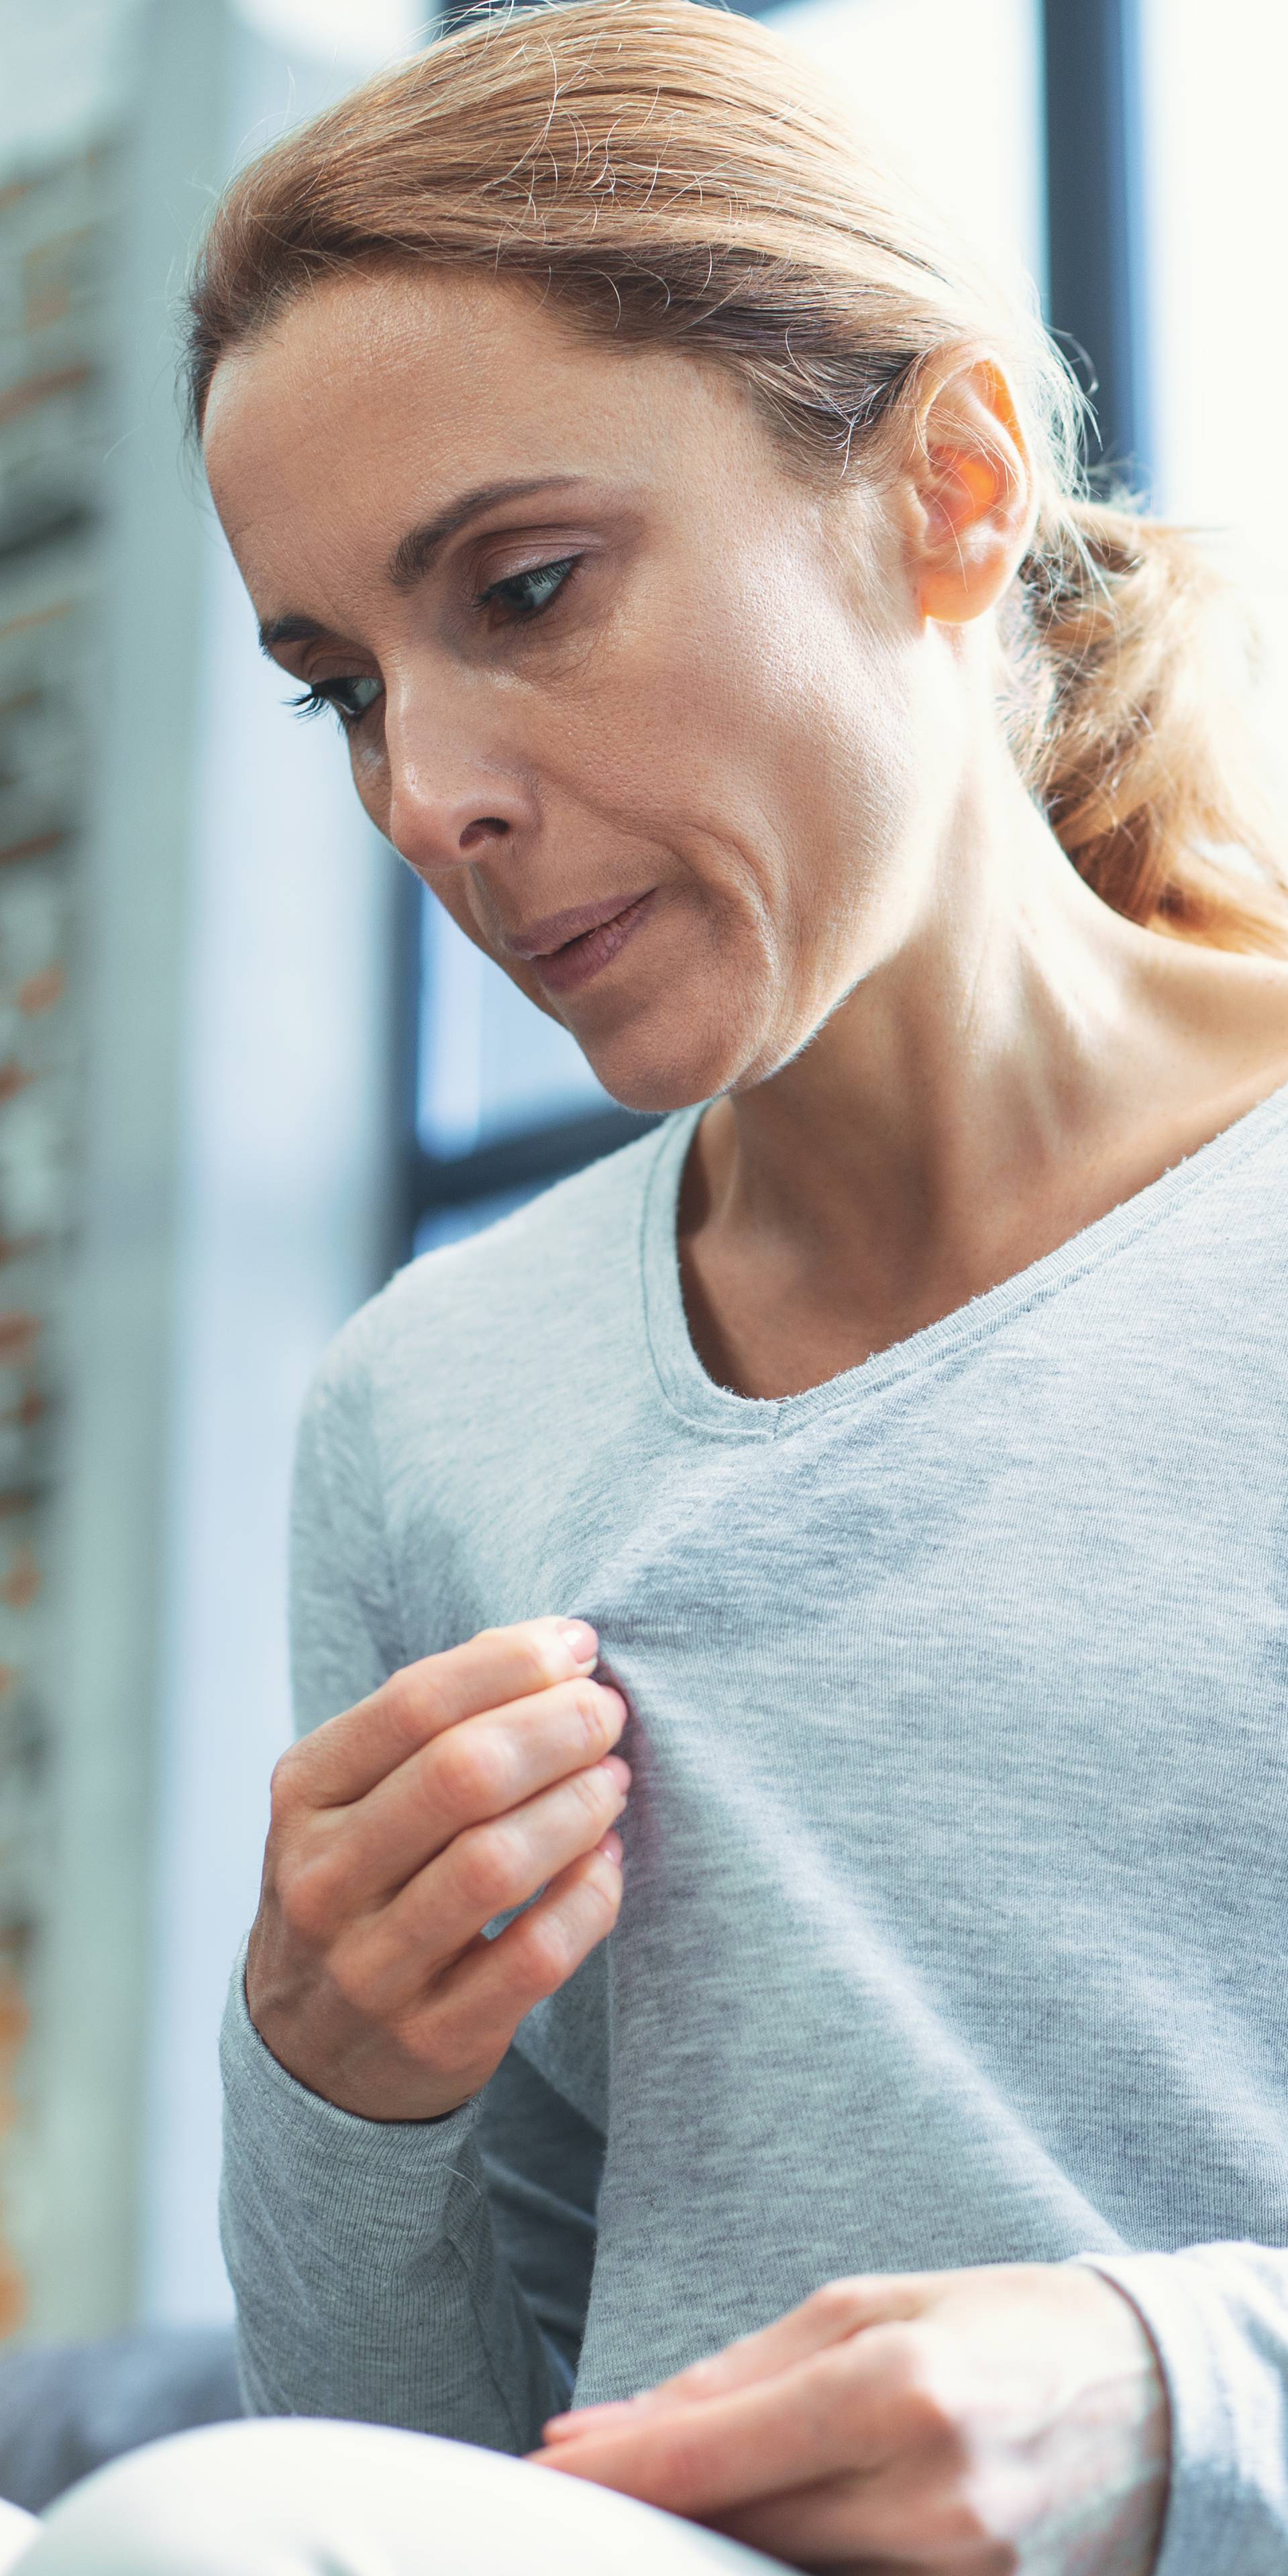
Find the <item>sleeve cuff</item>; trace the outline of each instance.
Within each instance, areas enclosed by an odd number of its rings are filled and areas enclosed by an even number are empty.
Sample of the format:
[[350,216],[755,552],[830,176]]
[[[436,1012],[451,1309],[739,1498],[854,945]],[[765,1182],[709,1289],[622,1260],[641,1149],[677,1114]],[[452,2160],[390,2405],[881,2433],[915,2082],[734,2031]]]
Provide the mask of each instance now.
[[1234,2244],[1187,2248],[1175,2253],[1097,2254],[1081,2258],[1128,2297],[1149,2335],[1159,2359],[1171,2411],[1172,2457],[1168,2508],[1154,2576],[1284,2576],[1288,2566],[1288,2390],[1285,2386],[1285,2255]]
[[253,2167],[259,2179],[273,2173],[310,2232],[324,2221],[327,2239],[334,2244],[362,2243],[365,2258],[378,2266],[384,2253],[400,2272],[406,2270],[411,2235],[422,2244],[450,2234],[449,2206],[463,2186],[475,2202],[482,2186],[473,2136],[478,2114],[477,2096],[439,2120],[383,2122],[368,2120],[338,2108],[300,2083],[276,2060],[251,2021],[245,1993],[245,1949],[235,1967],[221,2037],[226,2163]]

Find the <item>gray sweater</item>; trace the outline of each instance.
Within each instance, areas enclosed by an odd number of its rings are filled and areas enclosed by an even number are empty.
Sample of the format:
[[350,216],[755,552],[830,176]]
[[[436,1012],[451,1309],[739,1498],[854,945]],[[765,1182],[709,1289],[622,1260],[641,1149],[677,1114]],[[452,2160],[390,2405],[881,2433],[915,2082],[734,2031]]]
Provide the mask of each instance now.
[[1159,2576],[1271,2576],[1288,2562],[1288,1650],[1288,1092],[1281,1092],[1119,1210],[970,1306],[822,1387],[783,1402],[738,1399],[705,1377],[687,1337],[674,1250],[676,1185],[697,1112],[689,1112],[475,1240],[412,1265],[338,1337],[300,1434],[293,1613],[300,1727],[311,1728],[404,1664],[493,1624],[551,1610],[590,1617],[631,1706],[624,1910],[611,1940],[531,2018],[484,2096],[441,2123],[377,2125],[337,2111],[288,2078],[250,2028],[239,1974],[227,2018],[226,2240],[252,2408],[393,2421],[519,2452],[575,2381],[581,2403],[634,2391],[786,2310],[842,2273],[1091,2257],[1134,2299],[1160,2350],[1173,2408],[1176,2469]]

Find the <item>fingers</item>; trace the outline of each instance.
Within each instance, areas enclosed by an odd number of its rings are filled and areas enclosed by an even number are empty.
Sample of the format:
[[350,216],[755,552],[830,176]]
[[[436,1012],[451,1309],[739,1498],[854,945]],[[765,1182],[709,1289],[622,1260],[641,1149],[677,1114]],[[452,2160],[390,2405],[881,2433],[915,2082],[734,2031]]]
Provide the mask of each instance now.
[[316,1990],[286,1996],[290,2010],[284,2020],[270,1991],[257,2012],[248,1974],[253,2019],[280,2062],[313,2092],[360,2117],[382,2121],[438,2119],[450,2113],[484,2086],[500,2063],[524,2014],[574,1970],[616,1921],[622,1893],[621,1840],[611,1829],[552,1879],[534,1904],[495,1941],[477,1936],[441,1974],[423,1974],[411,2006],[382,2018],[368,2009],[362,1962],[346,1951],[332,1957]]
[[926,2576],[930,2568],[961,2567],[964,2576],[976,2570],[1005,2563],[995,2549],[986,2555],[987,2536],[970,2530],[966,2511],[958,2519],[962,2527],[949,2535],[949,2515],[934,2512],[921,2492],[908,2493],[906,2482],[879,2471],[870,2481],[851,2477],[791,2494],[779,2495],[712,2518],[712,2526],[744,2547],[812,2569],[839,2568],[851,2576],[861,2558],[863,2576]]
[[287,1802],[318,1807],[346,1805],[363,1796],[423,1746],[461,1720],[592,1671],[599,1651],[594,1632],[585,1623],[550,1617],[483,1632],[465,1644],[406,1667],[368,1698],[294,1745],[278,1766],[274,1788]]
[[[491,1631],[398,1673],[370,1698],[295,1746],[277,1767],[261,1897],[247,1963],[247,1998],[255,2025],[280,2063],[313,2091],[360,2116],[384,2119],[443,2117],[489,2080],[530,2003],[559,1984],[609,1926],[620,1897],[620,1846],[605,1837],[623,1806],[630,1768],[605,1749],[619,1738],[627,1711],[619,1694],[592,1683],[599,1642],[587,1623],[549,1618]],[[531,1904],[532,1922],[505,1951],[481,1937],[492,1919]],[[479,2007],[463,2028],[457,1988]]]
[[571,1773],[601,1761],[618,1742],[628,1712],[621,1694],[584,1676],[457,1723],[434,1738],[343,1815],[343,1863],[347,1901],[354,1910],[401,1887],[464,1830],[516,1808]]
[[896,2324],[816,2353],[786,2374],[695,2404],[638,2408],[629,2424],[618,2416],[597,2431],[591,2415],[585,2434],[563,2440],[537,2456],[543,2464],[606,2485],[681,2515],[707,2519],[787,2491],[878,2469],[906,2437],[909,2408],[908,2357],[900,2345],[906,2330]]
[[598,1844],[558,1873],[540,1897],[499,1936],[470,1953],[444,1980],[437,1995],[440,2021],[449,2027],[456,2016],[464,2033],[485,2032],[490,2046],[495,2037],[507,2047],[518,2023],[534,2005],[562,1985],[614,1926],[622,1899],[621,1841],[611,1828]]
[[528,1901],[579,1858],[593,1851],[624,1807],[631,1773],[620,1757],[610,1754],[601,1762],[573,1773],[524,1803],[460,1833],[390,1901],[352,1927],[346,1946],[346,1972],[351,1990],[361,1992],[364,2009],[382,2019],[407,2009],[435,1975],[452,1965],[491,1920]]
[[696,2403],[777,2377],[813,2354],[876,2324],[911,2319],[924,2312],[931,2289],[930,2275],[856,2276],[827,2283],[798,2307],[768,2327],[740,2339],[631,2400],[600,2409],[584,2408],[552,2419],[543,2429],[546,2439],[560,2440],[595,2428],[601,2418],[633,2416],[646,2409]]
[[[979,2576],[1020,2563],[1006,2530],[1014,2494],[989,2502],[987,2480],[963,2478],[959,2461],[944,2445],[887,2462],[870,2475],[848,2475],[797,2491],[775,2495],[711,2517],[715,2527],[741,2544],[810,2568],[853,2570],[859,2563],[866,2576],[928,2576],[928,2571],[959,2570],[962,2576]],[[1102,2568],[1153,2565],[1153,2558],[1120,2559],[1111,2552],[1093,2563]]]
[[799,2339],[832,2324],[838,2336],[776,2374],[712,2396],[711,2374],[786,2341],[778,2327],[679,2377],[644,2404],[587,2413],[540,2461],[696,2520],[789,2565],[888,2576],[954,2569],[971,2576],[1029,2563],[1030,2544],[1058,2528],[1062,2562],[1143,2570],[1154,2563],[1166,2501],[1166,2428],[1121,2385],[1119,2345],[1105,2346],[1098,2315],[1091,2349],[1080,2354],[1061,2267],[997,2266],[962,2272],[834,2284],[782,2323]]
[[580,1856],[552,1880],[538,1899],[494,1941],[479,1940],[435,1985],[432,1994],[406,2023],[406,2043],[454,2074],[453,2091],[463,2100],[480,2088],[502,2059],[522,2018],[566,1980],[614,1926],[622,1897],[621,1839],[610,1830],[596,1847]]

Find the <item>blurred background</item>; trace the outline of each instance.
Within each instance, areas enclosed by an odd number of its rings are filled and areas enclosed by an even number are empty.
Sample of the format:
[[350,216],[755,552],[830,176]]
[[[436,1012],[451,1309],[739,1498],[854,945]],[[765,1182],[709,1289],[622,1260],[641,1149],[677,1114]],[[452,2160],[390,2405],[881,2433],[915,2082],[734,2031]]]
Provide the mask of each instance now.
[[[633,1131],[563,1039],[429,907],[360,817],[335,729],[291,724],[181,436],[173,384],[174,312],[193,242],[226,175],[279,132],[435,31],[412,0],[0,0],[0,1789],[1,2327],[38,2343],[149,2326],[218,2326],[230,2310],[214,2221],[219,2129],[214,2042],[230,1960],[254,1907],[270,1763],[288,1735],[283,1530],[294,1420],[311,1370],[335,1326],[412,1251],[466,1232]],[[1158,509],[1205,528],[1256,588],[1268,640],[1259,721],[1284,737],[1288,553],[1276,480],[1288,382],[1283,338],[1285,14],[1269,0],[790,0],[786,0],[762,13],[815,54],[885,142],[997,260],[1025,264],[1096,399],[1101,455]]]

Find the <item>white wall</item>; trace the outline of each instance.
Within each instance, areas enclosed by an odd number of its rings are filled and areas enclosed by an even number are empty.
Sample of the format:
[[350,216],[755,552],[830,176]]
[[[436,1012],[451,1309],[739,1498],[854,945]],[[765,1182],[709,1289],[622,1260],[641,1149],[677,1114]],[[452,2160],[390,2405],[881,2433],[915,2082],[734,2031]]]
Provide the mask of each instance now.
[[[255,1907],[271,1763],[289,1735],[285,1610],[285,1534],[290,1458],[301,1399],[326,1340],[380,1280],[389,1233],[391,934],[395,860],[363,821],[336,728],[296,723],[284,710],[290,684],[259,655],[250,607],[204,496],[204,580],[182,1019],[179,1237],[173,1350],[157,1836],[156,1954],[143,2223],[143,2313],[157,2319],[197,2322],[229,2311],[215,2218],[220,2131],[215,2041],[231,1961]],[[319,52],[284,51],[228,19],[225,166],[343,89],[393,42],[395,11],[386,6],[336,44],[335,9],[315,11]],[[285,6],[252,12],[290,33]]]
[[296,1421],[309,1377],[330,1334],[379,1282],[389,1223],[383,1170],[391,1125],[387,1081],[391,857],[362,826],[338,736],[291,726],[280,678],[259,660],[244,596],[228,559],[212,540],[185,1017],[186,1076],[181,1156],[182,1207],[173,1384],[158,1829],[159,1876],[152,2085],[144,2223],[144,2312],[157,2318],[204,2319],[228,2304],[213,2226],[220,2132],[215,2039],[231,1961],[255,1908],[272,1762],[289,1737],[284,1546],[289,1468]]
[[[149,98],[131,98],[127,150],[117,158],[101,263],[111,365],[85,466],[98,524],[86,569],[94,597],[85,806],[72,875],[78,1068],[74,1165],[75,1239],[66,1286],[65,1374],[51,1512],[49,1821],[31,1966],[32,2034],[19,2072],[25,2109],[12,2166],[16,2231],[29,2291],[29,2331],[41,2337],[103,2332],[127,2322],[136,2303],[138,2182],[144,2129],[143,2078],[153,1950],[150,1898],[156,1725],[177,1198],[177,1074],[183,1042],[178,970],[189,904],[185,846],[198,670],[199,533],[176,474],[173,386],[162,353],[167,283],[192,228],[194,173],[210,166],[219,93],[218,0],[195,0],[148,20]],[[85,12],[74,9],[63,33],[73,42]]]
[[132,34],[141,0],[25,0],[0,0],[0,167],[32,165],[75,148],[127,110],[135,66]]

